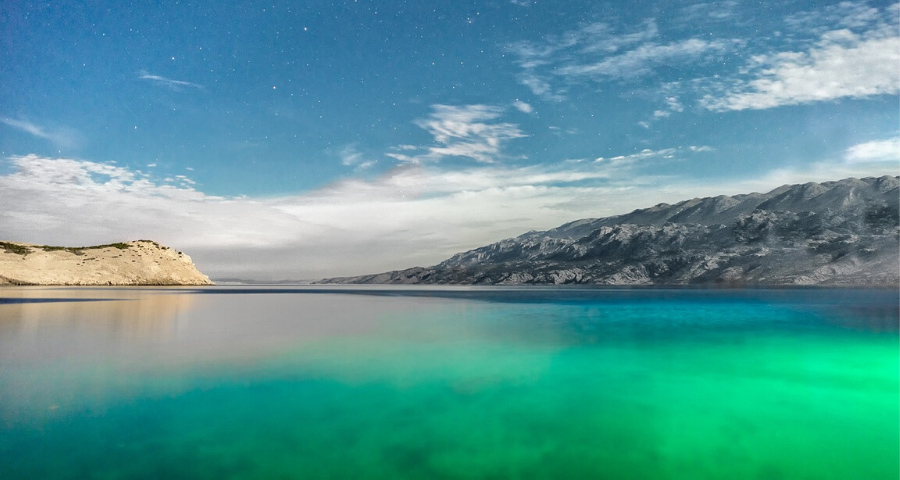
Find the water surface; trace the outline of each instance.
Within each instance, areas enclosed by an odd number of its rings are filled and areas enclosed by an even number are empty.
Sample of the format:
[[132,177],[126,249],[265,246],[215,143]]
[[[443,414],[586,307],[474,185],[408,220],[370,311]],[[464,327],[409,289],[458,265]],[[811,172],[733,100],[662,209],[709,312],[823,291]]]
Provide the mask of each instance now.
[[517,288],[214,288],[207,289],[81,288],[9,288],[0,290],[0,478],[897,478],[900,455],[900,381],[896,290],[822,289],[748,290],[665,290]]

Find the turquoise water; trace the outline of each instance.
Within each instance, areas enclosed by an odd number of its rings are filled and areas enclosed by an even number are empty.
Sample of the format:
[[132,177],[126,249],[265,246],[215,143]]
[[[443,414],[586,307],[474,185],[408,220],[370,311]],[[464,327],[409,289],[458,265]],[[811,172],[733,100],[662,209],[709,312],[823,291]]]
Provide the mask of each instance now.
[[692,290],[223,288],[207,289],[69,289],[25,288],[0,291],[0,478],[636,478],[897,479],[900,460],[900,351],[898,344],[898,292],[889,290]]

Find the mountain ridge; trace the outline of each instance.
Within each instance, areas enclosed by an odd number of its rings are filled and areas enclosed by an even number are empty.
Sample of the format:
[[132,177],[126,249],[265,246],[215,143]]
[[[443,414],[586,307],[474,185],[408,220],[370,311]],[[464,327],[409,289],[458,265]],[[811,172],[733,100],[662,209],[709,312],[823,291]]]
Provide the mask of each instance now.
[[671,204],[664,203],[616,216],[576,220],[545,231],[534,231],[454,255],[436,265],[361,276],[324,279],[316,283],[457,284],[492,284],[705,285],[900,285],[900,177],[884,176],[782,186],[765,193],[695,198]]

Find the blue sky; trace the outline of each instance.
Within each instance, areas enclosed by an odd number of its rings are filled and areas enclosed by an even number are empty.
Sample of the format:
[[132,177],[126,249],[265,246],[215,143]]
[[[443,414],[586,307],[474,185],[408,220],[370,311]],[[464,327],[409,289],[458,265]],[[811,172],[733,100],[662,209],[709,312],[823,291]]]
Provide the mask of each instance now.
[[458,251],[579,218],[618,214],[664,201],[775,188],[781,184],[900,173],[900,34],[899,6],[888,2],[629,2],[496,0],[479,2],[325,1],[291,2],[33,2],[9,0],[0,12],[0,199],[11,208],[0,214],[0,228],[10,240],[73,245],[149,237],[185,250],[212,276],[269,279],[354,274],[435,263]]

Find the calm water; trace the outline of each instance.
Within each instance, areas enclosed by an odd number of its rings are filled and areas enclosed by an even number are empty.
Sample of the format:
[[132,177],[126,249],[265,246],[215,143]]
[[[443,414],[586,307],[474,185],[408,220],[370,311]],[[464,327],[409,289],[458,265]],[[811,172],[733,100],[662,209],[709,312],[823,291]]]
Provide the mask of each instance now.
[[319,288],[109,289],[0,288],[0,478],[634,478],[897,479],[900,450],[900,354],[898,350],[898,292],[890,290],[764,290],[742,291],[515,289],[323,289]]

